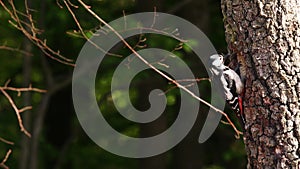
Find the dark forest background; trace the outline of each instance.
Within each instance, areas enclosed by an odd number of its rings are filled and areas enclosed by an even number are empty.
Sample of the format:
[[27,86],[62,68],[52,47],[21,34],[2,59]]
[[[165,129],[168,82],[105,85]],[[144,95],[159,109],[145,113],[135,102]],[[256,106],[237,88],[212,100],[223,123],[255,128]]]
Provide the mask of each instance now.
[[[58,62],[46,56],[36,45],[32,44],[24,34],[9,23],[10,16],[1,6],[0,11],[0,69],[0,86],[4,86],[8,79],[12,80],[8,86],[21,87],[28,87],[30,83],[34,87],[47,90],[47,93],[31,92],[23,92],[19,97],[17,92],[8,91],[18,107],[32,105],[33,109],[21,113],[24,125],[32,135],[31,139],[20,131],[16,115],[8,99],[1,94],[0,101],[0,137],[11,141],[15,144],[13,146],[0,141],[0,158],[4,157],[9,148],[13,150],[5,164],[11,168],[65,169],[99,168],[104,169],[135,169],[139,168],[148,169],[215,169],[246,168],[246,156],[242,139],[236,139],[232,127],[221,123],[211,138],[201,145],[197,141],[209,107],[201,105],[196,123],[191,131],[185,139],[170,151],[155,157],[140,159],[133,159],[121,157],[110,153],[97,146],[83,131],[78,121],[72,105],[71,82],[73,67]],[[95,0],[93,1],[86,1],[98,15],[108,22],[128,14],[150,11],[164,12],[184,18],[200,28],[209,38],[219,53],[226,53],[227,49],[224,35],[223,18],[218,0],[161,0],[157,1],[147,0]],[[110,82],[114,69],[124,58],[112,57],[107,57],[103,62],[96,81],[96,94],[101,110],[111,125],[119,131],[130,136],[140,136],[147,137],[164,131],[176,118],[176,113],[180,105],[179,90],[175,89],[167,93],[167,109],[160,118],[146,125],[135,124],[121,117],[113,106],[110,93]],[[78,28],[71,15],[63,4],[63,2],[50,0],[28,0],[31,9],[31,13],[36,25],[41,31],[38,37],[42,39],[47,39],[47,45],[68,58],[75,60],[86,40],[78,33],[74,32]],[[130,94],[133,105],[140,110],[145,110],[150,107],[147,101],[149,92],[157,87],[167,91],[171,85],[164,79],[152,71],[144,71],[133,79]],[[198,78],[207,77],[204,67],[189,49],[183,49],[175,53],[188,64]],[[87,35],[96,30],[100,23],[89,14],[82,7],[74,10],[82,27]],[[177,44],[174,40],[165,37],[152,35],[144,35],[148,39],[144,43],[149,47],[155,47],[170,50],[174,49]],[[198,84],[202,99],[209,100],[210,95],[209,90],[211,84],[207,81],[200,81]],[[25,11],[24,2],[15,0],[14,4],[19,11]],[[119,54],[128,55],[127,51],[117,46]],[[10,47],[16,50],[10,50],[4,47]],[[28,51],[30,55],[19,51]],[[75,0],[73,5],[79,5]],[[237,125],[237,120],[231,117]],[[227,108],[225,112],[231,112]]]

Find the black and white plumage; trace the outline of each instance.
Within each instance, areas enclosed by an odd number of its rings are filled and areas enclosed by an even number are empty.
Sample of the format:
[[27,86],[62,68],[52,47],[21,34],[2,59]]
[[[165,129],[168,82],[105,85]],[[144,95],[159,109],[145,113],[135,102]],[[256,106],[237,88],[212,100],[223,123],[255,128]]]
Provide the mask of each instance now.
[[231,69],[226,66],[223,72],[226,83],[224,81],[224,85],[228,87],[226,87],[227,91],[225,91],[225,98],[227,102],[235,113],[238,118],[243,128],[245,124],[245,122],[243,110],[243,103],[242,98],[244,90],[244,86],[242,81],[237,73]]
[[210,58],[213,60],[212,65],[212,73],[214,78],[218,78],[218,79],[221,84],[222,88],[222,92],[225,99],[235,113],[239,120],[242,126],[243,127],[244,127],[245,121],[243,110],[243,103],[242,99],[244,90],[244,86],[243,82],[240,77],[235,71],[224,65],[224,59],[222,55],[216,56],[215,54],[214,56]]
[[223,76],[221,80],[225,88],[225,99],[229,101],[234,101],[234,100],[236,96],[241,95],[244,89],[244,85],[243,85],[242,81],[237,73],[233,70],[226,66],[223,67],[225,67],[223,71]]

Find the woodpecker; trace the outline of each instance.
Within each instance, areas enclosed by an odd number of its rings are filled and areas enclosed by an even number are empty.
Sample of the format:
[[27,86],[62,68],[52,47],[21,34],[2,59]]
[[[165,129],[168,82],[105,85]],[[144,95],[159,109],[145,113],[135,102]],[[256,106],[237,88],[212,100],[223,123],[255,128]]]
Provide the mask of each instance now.
[[226,66],[223,72],[224,78],[225,80],[223,84],[226,88],[225,95],[226,102],[230,105],[231,109],[234,111],[240,122],[244,129],[245,121],[243,109],[243,101],[242,99],[244,90],[244,86],[241,79],[237,73],[233,70]]
[[244,86],[243,81],[237,73],[233,70],[227,66],[224,65],[224,59],[223,55],[214,55],[210,58],[212,61],[212,73],[214,78],[218,78],[219,82],[221,83],[223,96],[227,103],[231,108],[234,112],[239,120],[240,123],[242,128],[244,129],[245,121],[243,109],[243,102],[242,98],[244,93]]

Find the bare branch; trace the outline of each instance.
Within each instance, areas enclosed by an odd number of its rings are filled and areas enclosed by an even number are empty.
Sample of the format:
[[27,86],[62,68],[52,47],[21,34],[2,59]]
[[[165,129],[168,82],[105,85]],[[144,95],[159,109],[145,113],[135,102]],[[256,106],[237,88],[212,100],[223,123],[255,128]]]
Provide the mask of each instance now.
[[25,111],[33,109],[32,108],[32,106],[25,106],[27,107],[23,107],[23,108],[19,110],[19,113],[21,113]]
[[31,137],[31,134],[27,131],[23,125],[22,119],[20,115],[20,111],[17,107],[13,100],[9,95],[4,89],[0,88],[0,90],[8,100],[13,108],[15,112],[16,113],[20,128],[21,132],[22,132],[29,137]]
[[80,8],[76,5],[73,4],[73,2],[72,4],[70,0],[67,0],[68,4],[70,4],[72,7],[76,8]]
[[9,87],[8,85],[10,82],[10,80],[8,80],[3,87],[0,87],[0,90],[3,94],[8,100],[13,108],[17,116],[18,122],[19,122],[20,130],[26,135],[29,137],[31,137],[31,134],[27,131],[23,125],[22,119],[20,115],[20,113],[24,112],[24,111],[32,109],[32,107],[30,106],[26,106],[20,109],[18,108],[11,97],[6,91],[6,90],[18,92],[18,96],[22,95],[21,94],[21,92],[33,91],[35,92],[44,93],[47,91],[45,90],[44,90],[36,88],[32,88],[31,84],[28,88],[21,88]]
[[[21,31],[31,42],[41,50],[44,54],[52,59],[64,64],[72,66],[75,66],[72,59],[69,59],[65,57],[60,54],[60,51],[55,51],[46,44],[46,39],[43,40],[37,37],[37,34],[40,34],[40,31],[36,28],[34,23],[35,23],[30,12],[32,10],[28,8],[27,1],[25,1],[25,8],[26,14],[23,13],[17,10],[14,4],[13,0],[8,0],[10,8],[0,0],[0,4],[9,15],[12,20],[9,20],[9,23],[17,29]],[[29,21],[24,21],[18,16],[21,15],[22,17],[26,16],[26,19]]]
[[59,7],[60,8],[62,9],[63,7],[59,2],[59,0],[56,0],[56,3]]
[[[194,82],[186,85],[183,86],[187,88],[188,88],[194,85],[196,81],[197,82],[203,81],[205,80],[209,80],[210,82],[210,78],[199,78],[195,79],[179,79],[175,81],[180,82]],[[164,94],[165,94],[173,90],[174,89],[178,88],[178,86],[173,86],[171,87],[165,91],[164,90]]]
[[[41,89],[37,88],[34,88],[30,86],[27,88],[19,88],[4,86],[5,87],[0,87],[0,89],[6,90],[15,91],[19,93],[27,91],[32,91],[41,93],[45,93],[48,91],[46,90]],[[17,95],[20,96],[20,94]]]
[[198,78],[194,79],[181,79],[175,80],[178,82],[195,82],[206,81],[210,81],[210,78]]
[[156,7],[154,7],[154,11],[153,20],[151,27],[152,28],[153,28],[156,22]]
[[9,167],[5,165],[5,164],[9,157],[12,152],[12,151],[13,150],[9,149],[6,154],[4,158],[0,164],[0,168],[1,167],[5,169],[9,169]]
[[[136,57],[137,57],[144,63],[160,75],[177,86],[179,88],[183,90],[199,101],[208,106],[217,112],[223,115],[231,125],[234,130],[236,134],[236,137],[239,138],[239,137],[242,132],[239,131],[234,124],[230,119],[227,114],[220,110],[201,98],[197,96],[192,92],[184,86],[179,83],[175,80],[168,76],[151,64],[145,59],[136,51],[135,51],[133,47],[131,47],[127,41],[112,27],[100,17],[92,10],[90,9],[91,7],[85,4],[82,0],[78,0],[79,3],[93,16],[100,22],[110,29],[124,44],[132,52],[133,52]],[[173,30],[172,34],[171,35],[177,39],[179,39],[176,35],[178,31],[179,30]],[[157,30],[159,31],[158,32],[166,33],[167,32]],[[147,28],[152,30],[154,29],[152,28]],[[170,35],[168,32],[167,35]]]
[[7,140],[1,137],[0,136],[0,141],[10,145],[14,145],[14,142],[10,141]]
[[72,10],[70,6],[70,5],[74,7],[78,8],[78,7],[72,4],[69,5],[70,2],[68,0],[68,2],[65,0],[63,1],[68,10],[72,16],[76,24],[79,29],[81,34],[85,39],[99,50],[102,52],[108,54],[106,55],[121,57],[123,56],[121,55],[110,53],[107,51],[106,51],[100,47],[88,38],[85,33],[78,20],[76,16]]
[[0,45],[0,49],[5,50],[16,52],[18,52],[27,56],[32,56],[32,54],[26,51],[20,49],[7,46],[3,45],[1,47]]

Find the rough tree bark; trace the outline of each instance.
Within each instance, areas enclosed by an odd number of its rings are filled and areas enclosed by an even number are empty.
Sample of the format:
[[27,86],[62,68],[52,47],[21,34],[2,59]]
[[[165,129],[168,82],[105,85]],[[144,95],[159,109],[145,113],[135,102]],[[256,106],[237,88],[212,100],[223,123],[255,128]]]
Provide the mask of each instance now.
[[234,0],[222,0],[221,5],[224,17],[224,21],[229,52],[237,54],[237,60],[241,65],[240,69],[242,74],[246,79],[245,83],[246,87],[244,102],[246,121],[246,125],[244,135],[244,140],[248,157],[248,164],[247,168],[299,168],[300,164],[300,151],[299,147],[300,137],[300,112],[299,108],[300,102],[300,26],[300,3],[295,0],[250,0],[246,1]]

